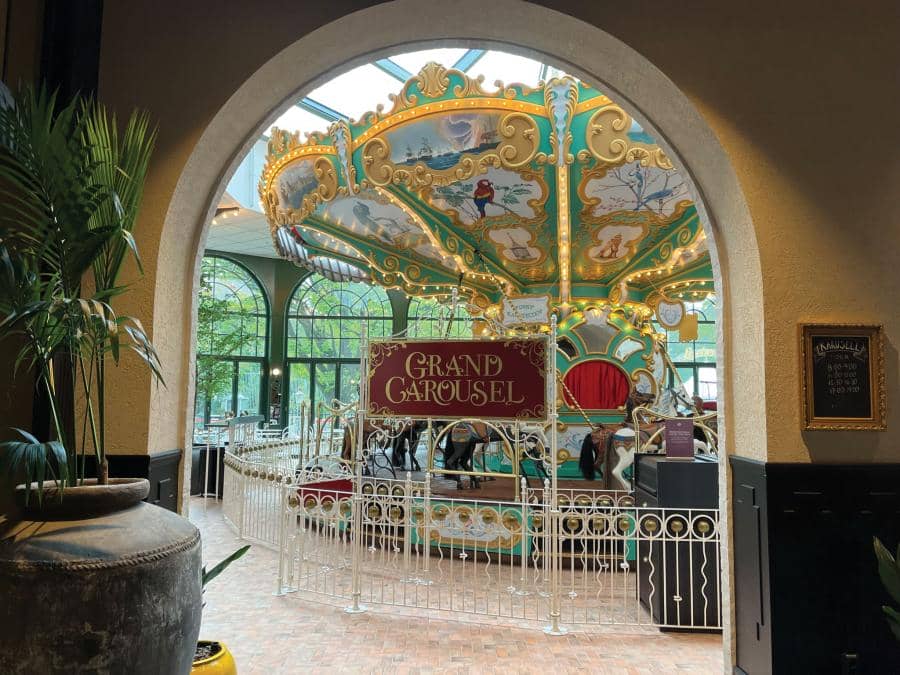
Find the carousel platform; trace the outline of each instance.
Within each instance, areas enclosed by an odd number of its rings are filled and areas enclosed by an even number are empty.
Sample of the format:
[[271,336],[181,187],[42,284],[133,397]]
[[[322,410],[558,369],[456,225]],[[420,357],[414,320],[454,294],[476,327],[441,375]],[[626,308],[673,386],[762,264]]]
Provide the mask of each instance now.
[[[512,478],[508,479],[480,479],[478,487],[470,487],[458,488],[455,480],[449,476],[445,477],[436,472],[432,481],[432,495],[459,499],[466,499],[489,502],[516,502],[515,482]],[[560,479],[557,484],[561,491],[601,491],[605,489],[602,481],[595,481]],[[529,488],[540,489],[543,485],[543,481],[533,477],[527,479]],[[413,472],[413,480],[424,480],[424,472]]]

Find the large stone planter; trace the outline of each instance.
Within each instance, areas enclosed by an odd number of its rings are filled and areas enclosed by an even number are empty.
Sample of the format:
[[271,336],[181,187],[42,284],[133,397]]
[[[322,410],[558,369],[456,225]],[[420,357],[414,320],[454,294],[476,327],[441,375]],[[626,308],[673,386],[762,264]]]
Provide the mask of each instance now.
[[201,621],[200,533],[189,521],[166,510],[142,502],[150,488],[145,479],[112,479],[110,485],[67,488],[59,505],[52,494],[45,495],[45,507],[39,511],[25,510],[19,519],[0,523],[0,673],[80,673],[177,674],[190,672]]

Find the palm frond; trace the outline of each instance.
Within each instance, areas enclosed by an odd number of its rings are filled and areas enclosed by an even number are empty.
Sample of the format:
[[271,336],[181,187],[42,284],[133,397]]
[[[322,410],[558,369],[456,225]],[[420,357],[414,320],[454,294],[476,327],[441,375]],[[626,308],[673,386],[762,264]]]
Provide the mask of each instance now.
[[66,451],[62,444],[56,441],[42,442],[26,431],[14,428],[25,441],[7,441],[0,443],[0,475],[14,475],[20,470],[24,472],[25,484],[25,502],[28,506],[33,483],[35,483],[38,503],[42,503],[43,493],[43,483],[49,476],[59,488],[63,489],[68,480],[68,468]]
[[249,549],[251,545],[245,545],[234,552],[216,565],[208,571],[204,564],[201,574],[201,586],[205,587],[207,583],[214,579],[220,574],[232,563],[244,555]]

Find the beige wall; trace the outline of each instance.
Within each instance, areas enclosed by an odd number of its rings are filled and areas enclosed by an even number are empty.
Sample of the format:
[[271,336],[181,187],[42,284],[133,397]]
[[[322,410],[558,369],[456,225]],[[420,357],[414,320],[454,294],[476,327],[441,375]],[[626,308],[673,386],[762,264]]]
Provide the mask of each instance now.
[[[764,283],[759,291],[765,307],[766,437],[761,442],[748,433],[736,435],[735,452],[779,461],[886,461],[900,458],[900,419],[893,404],[887,433],[800,434],[796,335],[798,321],[831,320],[884,322],[887,331],[889,404],[900,400],[897,349],[900,319],[894,303],[900,296],[900,224],[898,206],[900,183],[896,39],[900,23],[892,1],[836,4],[826,12],[820,2],[767,2],[723,7],[722,2],[669,6],[647,0],[623,4],[564,2],[545,3],[595,24],[637,50],[670,77],[703,115],[726,150],[739,179],[755,223]],[[156,326],[154,339],[162,353],[174,356],[166,365],[169,389],[157,390],[137,363],[122,368],[115,381],[116,413],[109,435],[115,452],[154,452],[182,446],[184,421],[170,416],[189,407],[185,326],[182,315],[153,316],[162,296],[191,298],[185,281],[193,276],[178,248],[200,245],[193,220],[170,210],[171,196],[204,129],[241,84],[270,58],[315,27],[348,12],[354,3],[245,2],[241,0],[181,3],[142,0],[106,2],[101,60],[100,96],[123,113],[134,105],[149,109],[161,128],[158,149],[151,171],[138,236],[147,274],[120,309]],[[161,226],[166,219],[180,224],[178,247],[159,247]],[[760,297],[733,297],[730,312],[754,314]],[[728,250],[729,265],[741,265],[742,250]],[[195,196],[206,205],[211,196],[203,187]],[[570,38],[561,31],[557,37],[561,45]],[[727,357],[741,359],[740,349]]]

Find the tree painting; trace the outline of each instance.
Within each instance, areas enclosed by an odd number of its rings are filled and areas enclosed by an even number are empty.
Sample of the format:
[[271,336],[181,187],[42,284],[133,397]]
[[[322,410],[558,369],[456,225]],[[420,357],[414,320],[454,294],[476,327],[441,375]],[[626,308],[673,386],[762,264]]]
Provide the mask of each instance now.
[[595,215],[625,210],[642,211],[649,211],[662,215],[670,215],[678,202],[688,198],[687,187],[678,172],[640,166],[639,161],[611,168],[603,177],[590,180],[587,191],[589,197],[602,199],[600,203],[595,209]]

